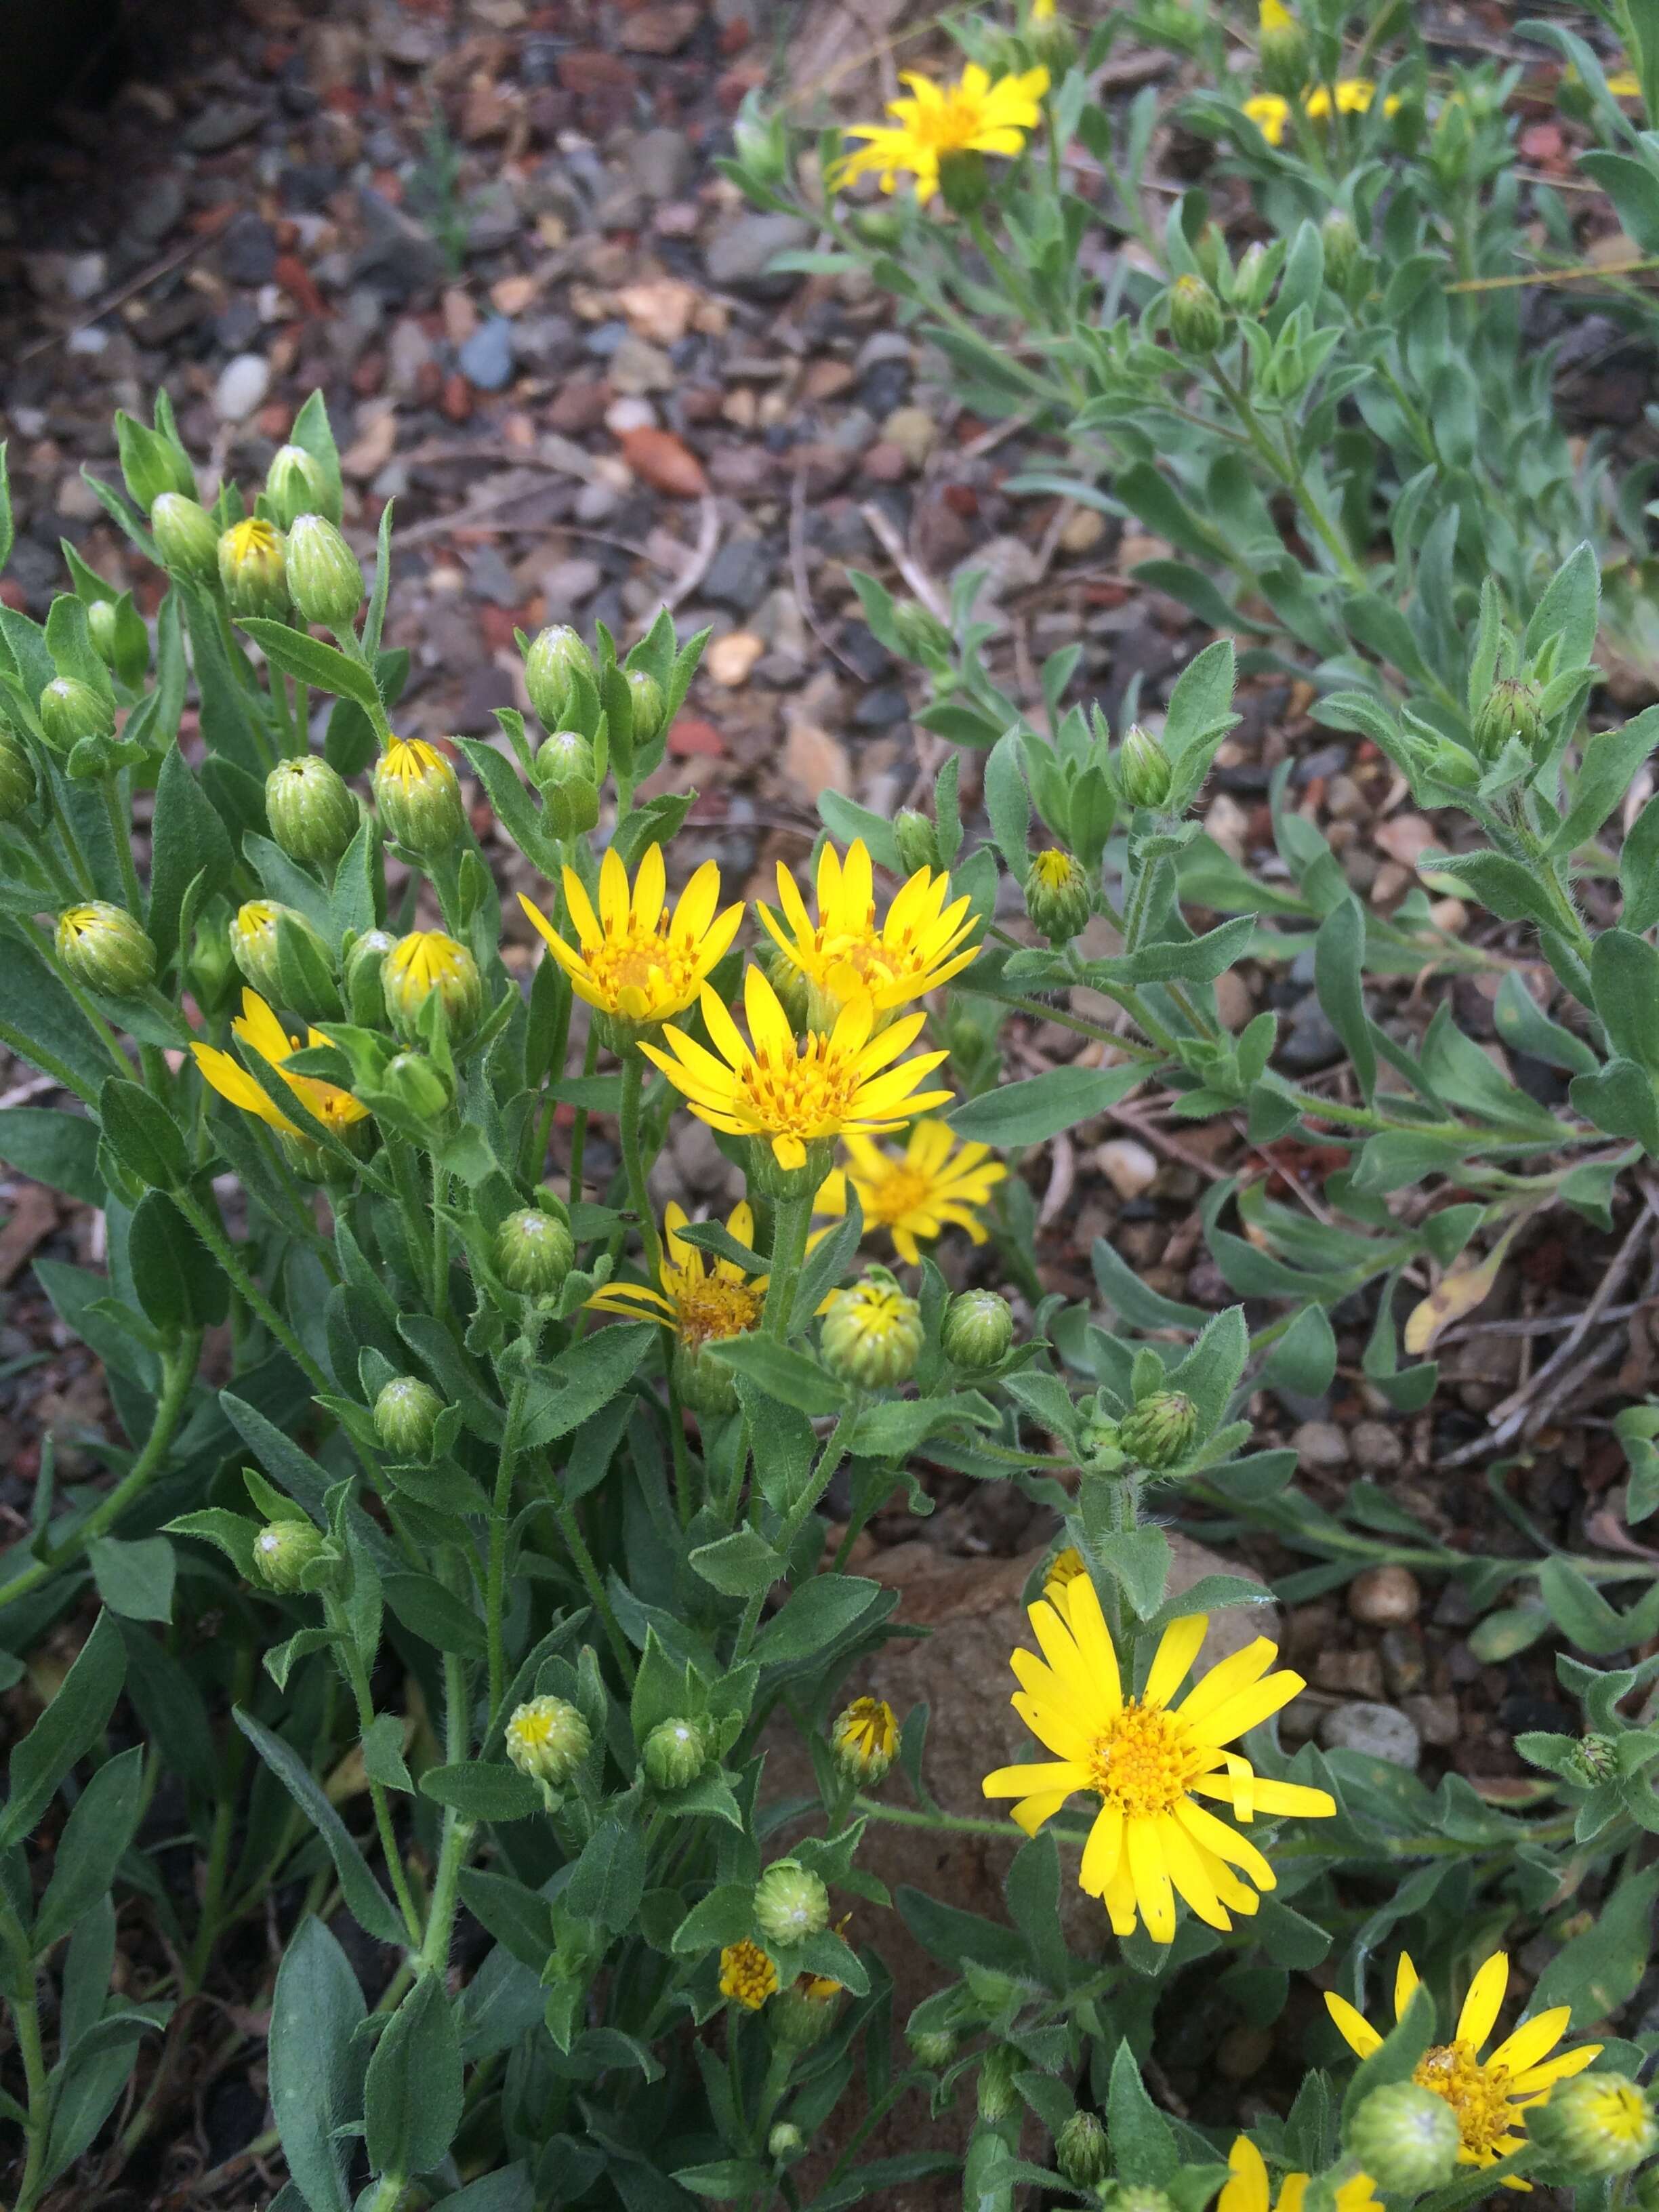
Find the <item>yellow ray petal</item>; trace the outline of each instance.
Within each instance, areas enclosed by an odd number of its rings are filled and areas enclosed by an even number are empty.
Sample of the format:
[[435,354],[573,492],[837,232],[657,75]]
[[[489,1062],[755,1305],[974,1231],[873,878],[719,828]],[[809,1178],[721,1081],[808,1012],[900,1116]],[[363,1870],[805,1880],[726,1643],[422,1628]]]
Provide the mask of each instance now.
[[1472,1981],[1459,2014],[1456,2031],[1458,2040],[1467,2041],[1477,2052],[1490,2036],[1502,2005],[1509,1980],[1509,1961],[1507,1954],[1498,1951],[1484,1961]]

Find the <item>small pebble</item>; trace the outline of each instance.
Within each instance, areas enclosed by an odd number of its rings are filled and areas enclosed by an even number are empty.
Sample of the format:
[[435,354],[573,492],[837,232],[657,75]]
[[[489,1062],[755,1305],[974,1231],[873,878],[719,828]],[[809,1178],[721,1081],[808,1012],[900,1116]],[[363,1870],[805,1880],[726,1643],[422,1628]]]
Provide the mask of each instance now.
[[1326,1717],[1319,1730],[1320,1742],[1328,1749],[1346,1749],[1414,1771],[1421,1756],[1421,1741],[1417,1726],[1403,1711],[1380,1702],[1358,1701],[1335,1706]]
[[1101,1145],[1095,1152],[1094,1162],[1122,1200],[1133,1200],[1148,1189],[1158,1176],[1158,1164],[1156,1156],[1146,1146],[1130,1138],[1112,1139]]
[[212,397],[213,410],[222,422],[240,422],[254,413],[264,401],[270,386],[271,373],[269,362],[260,355],[246,353],[233,356],[225,365],[216,383]]
[[1347,1607],[1353,1619],[1370,1626],[1386,1626],[1410,1622],[1417,1618],[1421,1606],[1421,1589],[1410,1570],[1397,1565],[1387,1564],[1364,1570],[1348,1587]]
[[1349,1459],[1346,1434],[1333,1423],[1310,1420],[1300,1425],[1293,1432],[1290,1443],[1297,1454],[1299,1466],[1305,1471],[1316,1471],[1345,1466]]
[[481,391],[495,391],[505,388],[513,374],[514,355],[512,327],[505,319],[494,317],[483,322],[459,349],[457,359],[459,370],[471,386]]
[[1404,1441],[1395,1426],[1376,1419],[1358,1422],[1349,1435],[1350,1449],[1356,1463],[1370,1473],[1389,1472],[1403,1464],[1406,1455]]
[[1458,1741],[1463,1729],[1456,1698],[1448,1694],[1409,1696],[1402,1700],[1403,1708],[1427,1744],[1440,1748],[1449,1747]]
[[751,633],[738,631],[715,641],[708,648],[704,663],[712,679],[725,688],[736,689],[744,684],[765,648],[763,641]]
[[1216,2067],[1225,2080],[1238,2082],[1248,2081],[1260,2072],[1273,2055],[1275,2039],[1272,2029],[1240,2023],[1229,2029],[1216,2048]]

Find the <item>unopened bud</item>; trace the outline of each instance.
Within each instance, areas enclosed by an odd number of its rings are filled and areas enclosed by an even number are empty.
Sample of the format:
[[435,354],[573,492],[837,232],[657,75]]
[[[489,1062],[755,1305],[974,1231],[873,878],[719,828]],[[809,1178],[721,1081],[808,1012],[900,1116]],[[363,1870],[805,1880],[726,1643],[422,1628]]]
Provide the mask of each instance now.
[[67,975],[82,988],[112,997],[133,996],[149,985],[155,973],[156,957],[154,944],[136,919],[121,908],[108,902],[93,901],[64,909],[57,919],[55,948],[58,960]]
[[398,1036],[411,1042],[420,1036],[422,1015],[434,995],[441,1001],[450,1035],[463,1042],[477,1026],[483,1007],[483,982],[471,952],[457,940],[440,931],[415,931],[398,939],[381,963],[380,982],[389,1019]]
[[813,2048],[823,2039],[834,2025],[840,1986],[828,1982],[823,1984],[823,1994],[817,1994],[818,1982],[805,1978],[781,1990],[767,2010],[767,2021],[775,2043],[783,2050],[800,2053]]
[[417,1376],[404,1376],[390,1379],[381,1389],[374,1405],[373,1418],[377,1437],[384,1449],[413,1462],[430,1457],[436,1423],[445,1406],[436,1391]]
[[273,524],[252,517],[227,530],[217,541],[218,573],[230,612],[238,618],[284,619],[289,610],[289,593],[286,571],[286,548],[283,534]]
[[1610,2071],[1584,2073],[1554,2084],[1542,2103],[1527,2111],[1528,2135],[1539,2148],[1565,2168],[1576,2181],[1598,2179],[1627,2172],[1648,2157],[1659,2144],[1659,2130],[1648,2096],[1638,2084],[1624,2075]]
[[1056,847],[1041,851],[1031,862],[1024,887],[1027,911],[1033,925],[1054,945],[1067,943],[1085,927],[1093,909],[1089,884],[1082,867],[1072,854]]
[[266,814],[273,841],[289,857],[308,866],[332,867],[356,835],[362,818],[358,803],[340,775],[320,755],[307,754],[281,760],[267,776],[265,787]]
[[1342,208],[1332,208],[1321,227],[1327,281],[1338,295],[1346,299],[1363,270],[1364,257],[1360,235],[1351,215]]
[[549,731],[558,731],[568,720],[578,673],[593,680],[594,670],[591,653],[578,632],[568,624],[542,629],[532,643],[525,660],[525,686],[538,716]]
[[386,1064],[380,1079],[381,1087],[393,1094],[403,1109],[418,1121],[434,1124],[447,1116],[454,1103],[453,1086],[429,1058],[417,1051],[399,1052]]
[[522,1773],[556,1790],[568,1784],[588,1755],[592,1738],[586,1721],[574,1705],[555,1696],[539,1696],[515,1708],[506,1726],[504,1746],[508,1760]]
[[937,872],[943,866],[936,823],[925,814],[915,809],[906,808],[900,811],[893,826],[901,862],[905,870],[912,874],[923,870]]
[[787,126],[782,113],[774,111],[761,111],[753,94],[747,94],[732,126],[734,154],[738,161],[757,182],[775,185],[784,180],[788,167]]
[[647,1781],[657,1790],[666,1791],[684,1788],[701,1775],[707,1762],[707,1747],[702,1730],[696,1722],[683,1718],[668,1718],[657,1724],[647,1736],[641,1757]]
[[384,826],[397,842],[424,859],[446,851],[460,838],[465,827],[465,811],[455,769],[441,751],[422,739],[395,739],[377,762],[373,776],[374,799]]
[[544,794],[550,825],[555,836],[568,839],[592,830],[599,818],[599,795],[594,751],[587,738],[574,731],[560,731],[550,735],[536,754],[532,773]]
[[207,581],[216,571],[220,534],[207,512],[194,497],[169,491],[157,498],[150,516],[151,530],[162,564],[172,573],[196,581]]
[[1216,295],[1200,276],[1189,273],[1176,278],[1171,289],[1170,301],[1170,326],[1175,343],[1182,353],[1204,358],[1216,352],[1224,335],[1224,317]]
[[1266,303],[1273,285],[1273,267],[1267,247],[1258,240],[1245,248],[1234,271],[1231,289],[1233,305],[1243,313],[1255,313]]
[[325,1536],[309,1520],[276,1521],[263,1527],[254,1539],[252,1548],[253,1565],[258,1576],[267,1587],[279,1594],[289,1595],[299,1591],[304,1570],[324,1551]]
[[780,2121],[773,2125],[768,2136],[768,2153],[775,2161],[786,2162],[799,2157],[806,2147],[807,2139],[799,2128],[792,2122]]
[[976,2102],[979,2117],[994,2125],[1009,2118],[1020,2106],[1015,2084],[1017,2074],[1021,2070],[1018,2054],[1008,2045],[997,2045],[986,2053],[979,2069],[976,2084]]
[[117,654],[117,611],[114,601],[100,599],[89,604],[86,611],[88,636],[94,650],[106,666],[114,669]]
[[33,800],[37,787],[35,770],[25,744],[10,726],[0,724],[0,824],[16,820]]
[[952,648],[952,635],[945,623],[922,602],[913,599],[899,601],[893,608],[893,624],[902,646],[913,658],[926,661],[948,657]]
[[37,704],[44,738],[54,752],[67,755],[83,739],[111,737],[115,730],[113,705],[89,684],[75,677],[59,676],[44,686]]
[[1536,749],[1543,735],[1540,687],[1530,679],[1501,678],[1495,683],[1475,718],[1474,726],[1474,744],[1483,761],[1495,761],[1511,738],[1530,750]]
[[1299,100],[1306,83],[1309,67],[1308,40],[1300,22],[1281,0],[1261,0],[1259,23],[1259,52],[1262,80],[1268,88],[1291,100]]
[[1131,806],[1155,811],[1162,809],[1170,796],[1173,778],[1169,759],[1158,738],[1136,724],[1127,733],[1119,757],[1119,770],[1125,796]]
[[755,1887],[753,1908],[756,1925],[768,1942],[787,1949],[824,1931],[829,1923],[829,1895],[821,1878],[793,1860],[783,1858],[767,1868]]
[[868,1389],[892,1387],[910,1378],[925,1340],[920,1307],[886,1269],[872,1267],[860,1283],[835,1292],[821,1327],[821,1349],[825,1365],[837,1379]]
[[1382,2191],[1416,2195],[1449,2181],[1455,2167],[1461,2136],[1456,2114],[1445,2100],[1413,2081],[1401,2081],[1376,2088],[1361,2101],[1346,2132],[1346,2147]]
[[707,1339],[676,1339],[672,1356],[672,1371],[677,1391],[683,1406],[702,1418],[721,1417],[738,1409],[735,1374],[730,1366],[708,1354]]
[[982,154],[972,148],[943,153],[939,159],[939,182],[940,193],[947,208],[955,215],[970,217],[982,208],[989,190],[989,179]]
[[290,532],[301,515],[319,515],[337,520],[333,495],[323,465],[306,448],[286,443],[274,454],[266,475],[265,498],[278,526]]
[[1107,2132],[1098,2117],[1091,2112],[1080,2110],[1073,2113],[1055,2136],[1055,2160],[1059,2172],[1075,2186],[1091,2189],[1105,2179],[1109,2160]]
[[890,1771],[898,1747],[898,1729],[892,1707],[884,1700],[865,1695],[853,1700],[839,1712],[832,1726],[830,1736],[831,1756],[842,1776],[862,1788],[876,1788]]
[[1614,1740],[1605,1734],[1589,1733],[1580,1738],[1568,1755],[1570,1762],[1577,1771],[1577,1776],[1585,1785],[1593,1787],[1613,1778],[1618,1770],[1618,1757]]
[[666,708],[665,695],[657,679],[642,668],[624,671],[624,678],[630,695],[633,717],[632,733],[636,746],[648,745],[662,731]]
[[1199,1426],[1197,1410],[1191,1399],[1179,1392],[1164,1391],[1153,1394],[1138,1402],[1118,1423],[1117,1446],[1127,1456],[1150,1470],[1158,1471],[1176,1464],[1189,1450]]
[[913,2054],[920,2064],[935,2070],[942,2069],[952,2062],[958,2050],[958,2037],[948,2028],[907,2028],[907,2040]]
[[246,902],[236,912],[230,927],[231,949],[245,980],[266,1000],[276,1004],[287,1004],[280,960],[280,933],[283,924],[304,939],[325,968],[331,964],[328,947],[308,920],[295,909],[267,899]]
[[524,1208],[509,1214],[495,1231],[495,1249],[496,1272],[509,1290],[532,1297],[556,1295],[574,1261],[574,1246],[568,1227],[556,1218],[536,1208]]
[[1098,2202],[1103,2212],[1176,2212],[1176,2202],[1166,2191],[1152,2185],[1115,2182],[1103,2185],[1098,2192]]
[[344,957],[343,969],[349,1012],[352,1021],[361,1026],[377,1027],[387,1018],[381,981],[381,969],[385,958],[398,942],[389,932],[376,928],[362,933],[351,944]]
[[978,1373],[996,1366],[1007,1353],[1013,1338],[1013,1315],[1007,1301],[998,1294],[983,1289],[956,1293],[947,1308],[941,1334],[941,1349],[954,1365]]
[[362,568],[337,526],[320,514],[307,513],[299,516],[289,528],[287,549],[287,582],[295,606],[305,620],[340,630],[353,624],[362,602],[364,587]]

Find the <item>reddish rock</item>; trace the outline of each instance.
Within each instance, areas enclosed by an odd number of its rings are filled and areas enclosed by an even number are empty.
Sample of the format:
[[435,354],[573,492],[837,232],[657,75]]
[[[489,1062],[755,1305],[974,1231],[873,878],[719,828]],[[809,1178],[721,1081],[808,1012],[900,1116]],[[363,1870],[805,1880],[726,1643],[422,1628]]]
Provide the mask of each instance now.
[[726,748],[719,731],[710,722],[695,718],[683,718],[677,720],[670,732],[667,749],[671,754],[680,757],[718,758],[725,756]]
[[656,427],[646,426],[624,433],[620,441],[623,457],[635,472],[653,489],[677,497],[698,497],[708,490],[708,481],[701,462],[673,433]]
[[353,368],[349,380],[352,391],[359,397],[370,397],[379,392],[384,383],[386,368],[386,357],[382,349],[372,348],[363,353]]
[[304,264],[294,253],[283,253],[277,257],[273,268],[273,279],[303,316],[313,319],[327,317],[331,311]]
[[524,626],[522,609],[504,609],[487,601],[480,603],[477,609],[478,627],[484,640],[492,651],[514,647],[514,628]]
[[894,483],[901,481],[908,472],[908,463],[905,453],[896,445],[883,441],[872,446],[864,454],[861,465],[862,473],[872,481],[883,483]]
[[637,71],[620,58],[595,49],[576,49],[560,57],[557,66],[560,84],[567,90],[581,97],[605,92],[633,92],[638,86]]
[[718,41],[719,50],[722,56],[729,57],[743,51],[749,44],[752,36],[752,26],[745,17],[735,17],[722,27]]
[[625,18],[621,27],[620,44],[625,51],[665,56],[677,52],[692,34],[702,12],[696,0],[659,0],[659,4],[645,6]]
[[445,378],[441,398],[441,410],[448,420],[459,425],[469,420],[473,410],[474,395],[471,386],[458,370]]
[[610,384],[603,379],[574,379],[562,385],[549,405],[545,417],[550,428],[568,436],[599,428],[614,396]]
[[280,442],[287,439],[294,417],[293,406],[283,400],[267,403],[258,412],[255,419],[256,427],[262,436]]
[[763,65],[754,62],[737,65],[723,72],[716,81],[715,92],[720,105],[729,112],[735,112],[749,93],[758,88],[764,83],[767,73]]

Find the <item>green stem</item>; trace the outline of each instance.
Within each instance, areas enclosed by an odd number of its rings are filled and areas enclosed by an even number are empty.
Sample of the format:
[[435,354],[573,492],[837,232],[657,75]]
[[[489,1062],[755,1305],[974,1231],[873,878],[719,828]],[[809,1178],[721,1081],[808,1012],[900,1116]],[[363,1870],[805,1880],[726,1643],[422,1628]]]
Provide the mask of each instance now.
[[220,1263],[240,1295],[319,1395],[328,1395],[335,1385],[301,1342],[254,1279],[216,1216],[187,1189],[179,1188],[171,1193],[175,1205]]
[[641,1137],[641,1109],[645,1061],[637,1050],[628,1050],[623,1058],[619,1116],[620,1142],[630,1200],[635,1212],[645,1250],[647,1278],[654,1285],[661,1272],[662,1253],[659,1237],[652,1210]]
[[[390,1805],[385,1786],[368,1777],[368,1787],[381,1847],[400,1912],[412,1943],[418,1945],[423,1941],[421,1919],[414,1902],[392,1818]],[[335,1644],[354,1697],[360,1739],[367,1735],[374,1718],[372,1696],[362,1662],[349,1625],[340,1617],[337,1607],[325,1599],[327,1614],[335,1633]]]
[[143,922],[145,912],[144,901],[132,853],[131,836],[121,803],[118,774],[100,778],[100,788],[115,851],[128,909],[135,920]]
[[[248,1749],[247,1740],[239,1729],[228,1729],[222,1758],[218,1795],[196,1936],[181,1978],[181,1987],[186,1996],[200,1990],[216,1938],[237,1805],[237,1793]],[[240,1647],[234,1668],[231,1697],[233,1709],[246,1704],[253,1686],[255,1656],[252,1644]]]
[[1346,581],[1357,589],[1367,588],[1368,578],[1313,496],[1300,465],[1291,449],[1288,428],[1282,452],[1268,435],[1248,397],[1212,358],[1208,364],[1210,376],[1235,412],[1262,461],[1293,497]]
[[124,1477],[63,1541],[0,1586],[0,1609],[25,1595],[81,1553],[86,1545],[112,1528],[155,1477],[166,1461],[195,1377],[201,1341],[201,1332],[191,1332],[162,1358],[161,1386],[149,1434],[137,1458]]
[[[529,1376],[526,1365],[513,1383],[504,1427],[489,1522],[486,1600],[489,1661],[489,1700],[490,1725],[494,1725],[506,1689],[504,1627],[506,1555],[513,1487],[519,1452],[518,1440],[528,1394]],[[534,1345],[528,1348],[533,1358]]]
[[787,1334],[798,1279],[808,1237],[814,1192],[808,1176],[805,1188],[777,1201],[769,1281],[762,1316],[762,1333],[781,1341]]
[[581,1531],[574,1509],[558,1489],[556,1477],[550,1498],[562,1536],[589,1599],[605,1630],[614,1657],[625,1681],[631,1686],[636,1670],[633,1655],[615,1614],[602,1579]]
[[[588,1121],[588,1109],[579,1104],[575,1109],[573,1122],[568,1193],[569,1204],[574,1206],[583,1199],[583,1163]],[[599,1043],[596,1023],[590,1022],[582,1067],[583,1081],[591,1079],[596,1071]]]
[[40,2191],[49,2137],[51,2093],[41,2037],[37,1984],[33,1969],[29,1967],[27,1995],[10,2001],[19,2051],[22,2057],[27,2095],[27,2153],[25,2169],[13,2212],[29,2212]]
[[[861,1406],[861,1395],[855,1394],[853,1401],[841,1413],[822,1450],[811,1479],[783,1520],[774,1542],[776,1549],[787,1561],[802,1528],[822,1498],[842,1460]],[[734,1668],[744,1661],[757,1630],[765,1594],[758,1591],[747,1601],[733,1647],[731,1664]]]
[[[459,1881],[474,1833],[474,1825],[453,1807],[446,1808],[440,1852],[428,1909],[427,1926],[419,1956],[419,1968],[442,1975],[447,1972],[459,1894]],[[453,1765],[466,1757],[469,1741],[468,1711],[465,1665],[459,1656],[452,1653],[445,1656],[446,1716],[446,1757]]]

